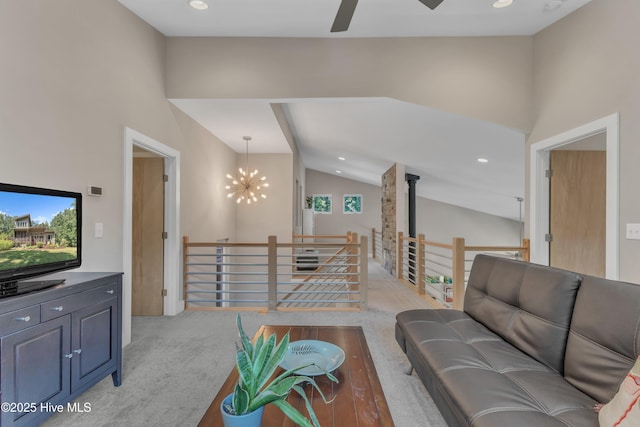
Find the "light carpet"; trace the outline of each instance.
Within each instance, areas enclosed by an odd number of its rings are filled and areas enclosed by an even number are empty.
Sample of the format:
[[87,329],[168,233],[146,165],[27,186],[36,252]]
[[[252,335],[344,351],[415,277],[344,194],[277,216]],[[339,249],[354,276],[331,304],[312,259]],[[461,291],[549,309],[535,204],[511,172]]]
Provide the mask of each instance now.
[[[90,404],[90,412],[57,414],[45,421],[44,427],[62,426],[69,427],[102,426],[196,426],[233,367],[237,334],[235,323],[236,312],[184,312],[174,317],[133,317],[132,322],[132,342],[123,349],[123,381],[120,387],[114,387],[110,376],[86,392],[77,399],[81,407],[86,403]],[[362,326],[387,401],[396,427],[447,427],[417,375],[405,376],[409,363],[394,338],[395,315],[400,311],[416,308],[429,308],[428,304],[391,276],[375,262],[371,260],[369,270],[369,310],[360,312],[277,312],[264,314],[253,312],[242,312],[243,327],[251,337],[261,324],[304,325],[335,325]]]

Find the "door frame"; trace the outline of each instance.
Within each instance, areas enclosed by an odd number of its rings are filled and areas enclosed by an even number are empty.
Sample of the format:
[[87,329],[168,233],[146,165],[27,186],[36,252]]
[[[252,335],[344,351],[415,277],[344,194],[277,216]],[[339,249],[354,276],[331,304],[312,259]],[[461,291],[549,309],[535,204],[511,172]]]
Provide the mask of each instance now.
[[549,229],[549,182],[544,173],[549,167],[550,151],[557,148],[600,133],[605,133],[606,139],[606,244],[605,278],[618,280],[619,269],[619,118],[618,112],[530,145],[530,225],[529,229],[531,262],[549,266],[549,243],[545,241],[545,235]]
[[165,189],[165,218],[164,223],[167,234],[164,253],[164,284],[167,294],[164,298],[164,315],[175,315],[184,310],[184,303],[180,290],[180,263],[181,245],[179,236],[180,230],[180,152],[130,128],[125,127],[124,144],[124,157],[125,173],[123,233],[123,268],[124,272],[123,287],[123,345],[131,341],[131,310],[132,288],[131,278],[132,268],[132,217],[133,163],[133,149],[136,145],[165,159],[165,174],[169,177]]

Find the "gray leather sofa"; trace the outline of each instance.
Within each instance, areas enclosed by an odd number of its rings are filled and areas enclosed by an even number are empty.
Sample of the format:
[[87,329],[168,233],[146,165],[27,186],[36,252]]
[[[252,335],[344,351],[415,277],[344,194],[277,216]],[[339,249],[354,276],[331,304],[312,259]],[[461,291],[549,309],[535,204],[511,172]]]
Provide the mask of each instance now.
[[598,419],[593,407],[596,402],[606,403],[612,398],[640,352],[640,285],[589,277],[539,265],[482,255],[478,255],[473,263],[464,300],[464,310],[410,310],[398,314],[395,329],[396,339],[432,397],[449,426],[500,427],[536,426],[581,427],[598,426]]

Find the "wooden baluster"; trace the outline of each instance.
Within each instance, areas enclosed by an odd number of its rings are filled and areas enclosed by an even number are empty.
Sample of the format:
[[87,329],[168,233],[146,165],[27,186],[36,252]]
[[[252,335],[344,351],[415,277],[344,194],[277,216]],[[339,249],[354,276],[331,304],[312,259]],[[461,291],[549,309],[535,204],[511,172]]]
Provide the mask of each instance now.
[[465,290],[465,242],[464,238],[454,238],[453,241],[452,257],[453,261],[452,271],[453,275],[453,301],[452,308],[458,310],[462,310]]

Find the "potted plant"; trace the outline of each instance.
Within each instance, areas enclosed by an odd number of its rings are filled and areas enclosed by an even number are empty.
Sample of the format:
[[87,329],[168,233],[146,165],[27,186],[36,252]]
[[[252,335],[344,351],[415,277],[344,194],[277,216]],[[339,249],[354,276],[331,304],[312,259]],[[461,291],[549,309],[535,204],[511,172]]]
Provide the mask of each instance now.
[[[289,338],[288,332],[278,344],[274,333],[265,340],[262,333],[253,345],[242,328],[241,319],[239,313],[236,321],[241,341],[240,345],[236,344],[236,367],[238,371],[239,378],[233,393],[225,398],[221,406],[221,410],[225,427],[248,426],[248,425],[259,426],[261,422],[262,412],[266,404],[273,403],[289,418],[295,423],[304,427],[319,427],[319,423],[308,398],[302,386],[307,383],[317,390],[325,403],[329,403],[313,378],[307,376],[294,374],[299,370],[311,365],[300,366],[294,369],[286,370],[269,382],[278,367],[285,357],[288,350]],[[304,416],[286,400],[291,390],[297,393],[303,398],[311,420]],[[337,378],[328,372],[326,374],[331,381],[338,382]],[[246,424],[247,418],[255,418],[254,424]]]

